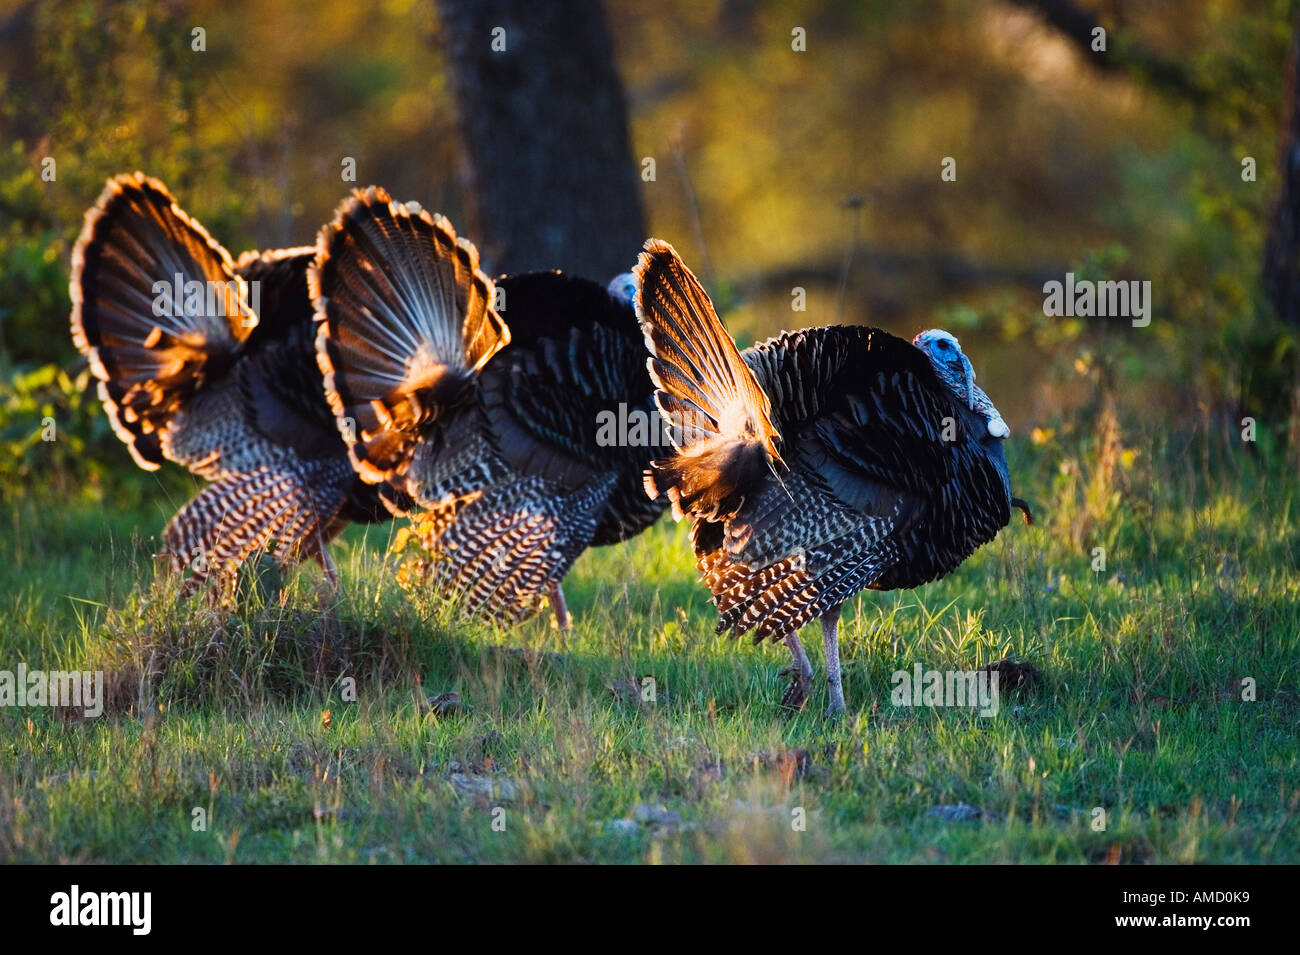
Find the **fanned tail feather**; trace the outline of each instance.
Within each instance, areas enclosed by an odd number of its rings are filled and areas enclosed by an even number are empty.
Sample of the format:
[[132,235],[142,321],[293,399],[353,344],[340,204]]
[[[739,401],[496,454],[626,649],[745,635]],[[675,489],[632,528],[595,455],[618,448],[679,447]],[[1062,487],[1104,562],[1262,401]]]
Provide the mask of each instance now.
[[98,392],[115,432],[128,446],[136,462],[145,469],[156,470],[164,458],[160,432],[210,373],[223,371],[257,323],[257,316],[247,304],[247,284],[235,271],[230,256],[201,225],[184,213],[161,182],[138,173],[113,177],[87,215],[73,254],[70,286],[72,338],[99,380]]
[[411,204],[397,203],[383,190],[372,186],[342,203],[332,223],[320,230],[316,263],[308,272],[316,310],[318,363],[324,376],[326,396],[336,416],[356,472],[369,482],[393,481],[399,488],[427,424],[469,397],[478,370],[510,340],[508,328],[492,307],[494,283],[479,269],[477,250],[466,239],[458,239],[449,221]]
[[780,437],[772,423],[770,402],[716,314],[706,293],[669,244],[653,239],[647,242],[634,272],[640,285],[636,312],[652,356],[647,365],[657,389],[655,399],[661,413],[670,424],[677,455],[653,462],[644,482],[648,495],[667,494],[677,520],[686,515],[709,521],[723,520],[737,510],[745,498],[774,467],[785,467],[775,446]]

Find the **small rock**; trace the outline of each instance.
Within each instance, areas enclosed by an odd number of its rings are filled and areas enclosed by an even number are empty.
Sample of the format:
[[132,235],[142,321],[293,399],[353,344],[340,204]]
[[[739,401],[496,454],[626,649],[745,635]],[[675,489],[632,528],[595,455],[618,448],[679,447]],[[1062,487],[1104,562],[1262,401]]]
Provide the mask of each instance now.
[[[606,684],[615,700],[621,702],[632,703],[640,707],[649,702],[653,702],[657,693],[655,678],[650,674],[640,677],[635,676],[629,679],[614,679]],[[649,694],[646,688],[650,688]]]
[[429,713],[438,718],[449,716],[462,712],[464,708],[459,692],[450,691],[431,697],[425,702]]
[[1027,688],[1037,682],[1041,675],[1040,671],[1031,664],[1027,663],[1014,661],[1008,658],[980,668],[979,672],[999,673],[998,691],[1012,690],[1023,686]]
[[518,793],[518,783],[509,779],[498,779],[487,776],[478,776],[461,773],[453,773],[449,778],[452,784],[462,796],[495,798],[507,802],[514,801]]
[[699,775],[702,779],[709,779],[717,781],[723,779],[725,774],[725,764],[718,758],[700,761],[695,768],[695,773]]
[[953,805],[941,805],[932,807],[926,812],[926,817],[938,818],[948,822],[970,821],[977,819],[982,815],[981,810],[968,804],[961,803]]
[[639,824],[653,826],[658,832],[674,832],[682,829],[682,819],[679,813],[668,810],[664,806],[639,803],[632,809],[632,821]]

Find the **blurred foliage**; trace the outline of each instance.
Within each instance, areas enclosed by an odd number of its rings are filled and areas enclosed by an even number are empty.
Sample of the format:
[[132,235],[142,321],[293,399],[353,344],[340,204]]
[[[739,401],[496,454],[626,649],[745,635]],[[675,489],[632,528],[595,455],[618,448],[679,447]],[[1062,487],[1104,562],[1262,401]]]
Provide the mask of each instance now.
[[[1078,0],[1107,27],[1116,63],[1137,49],[1175,65],[1197,97],[1180,96],[1141,73],[1097,63],[1028,8],[1001,0],[787,0],[606,0],[632,119],[633,163],[655,156],[657,176],[641,185],[652,233],[674,242],[710,285],[742,344],[790,327],[849,321],[881,325],[904,336],[937,324],[958,333],[1013,430],[1081,436],[1108,406],[1121,423],[1153,415],[1194,431],[1250,413],[1273,441],[1292,431],[1297,358],[1296,332],[1275,322],[1258,278],[1268,209],[1277,188],[1276,152],[1297,0],[1193,0],[1179,5],[1127,0]],[[358,186],[374,181],[459,219],[464,185],[433,0],[265,4],[242,0],[164,0],[0,2],[0,378],[8,378],[6,427],[33,434],[18,380],[51,365],[75,382],[82,366],[67,333],[67,262],[83,216],[109,174],[140,168],[167,181],[185,207],[232,250],[309,243],[351,185],[339,177],[343,157],[357,159]],[[1042,313],[1042,283],[1070,271],[1087,277],[1152,281],[1155,320],[1143,330],[1121,320],[1049,318]],[[131,483],[129,458],[108,439],[103,462]],[[807,287],[807,312],[791,313],[791,286]],[[957,158],[957,182],[939,181],[941,159]],[[1242,157],[1256,159],[1258,181],[1242,181]],[[793,28],[807,30],[807,52],[791,51]],[[57,179],[42,179],[44,158],[56,160]],[[528,152],[502,129],[503,148]]]
[[[1265,223],[1276,185],[1277,142],[1295,3],[1203,0],[1180,4],[1080,1],[1109,31],[1112,55],[1138,48],[1175,65],[1204,100],[1177,95],[1125,69],[1104,69],[1029,9],[1006,2],[843,2],[646,4],[614,2],[628,51],[623,63],[633,105],[636,154],[662,156],[680,148],[699,202],[699,225],[712,265],[753,298],[728,319],[762,338],[782,327],[845,320],[877,324],[908,336],[936,324],[958,332],[1015,429],[1096,415],[1098,389],[1123,389],[1120,416],[1158,412],[1174,419],[1203,402],[1247,409],[1275,434],[1285,431],[1295,373],[1294,332],[1275,323],[1258,285]],[[1142,330],[1120,321],[1044,317],[1042,283],[1069,270],[1095,278],[1150,280],[1155,298],[1153,324]],[[661,162],[658,181],[645,186],[654,229],[698,260],[693,211],[671,165]],[[852,218],[839,207],[850,195],[865,195],[860,243],[842,316],[836,307],[838,268],[850,239]],[[763,287],[757,278],[776,269],[811,272],[816,265],[828,279],[809,289],[807,313],[790,314],[789,287]],[[790,55],[790,31],[797,25],[808,30],[808,53]],[[939,182],[940,160],[957,158],[957,182]],[[1257,182],[1243,182],[1241,159],[1256,159]],[[1092,374],[1075,373],[1082,357]]]
[[100,412],[87,369],[74,379],[56,365],[47,365],[30,372],[14,374],[9,380],[0,380],[0,442],[6,464],[0,471],[0,493],[15,494],[26,484],[54,480],[86,490],[97,487],[119,449],[106,417]]

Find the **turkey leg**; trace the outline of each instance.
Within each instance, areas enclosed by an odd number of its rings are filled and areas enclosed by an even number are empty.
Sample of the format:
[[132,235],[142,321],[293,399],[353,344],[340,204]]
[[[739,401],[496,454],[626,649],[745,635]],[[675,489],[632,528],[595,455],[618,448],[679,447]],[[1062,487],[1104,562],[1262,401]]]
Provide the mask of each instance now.
[[826,712],[828,718],[837,718],[845,712],[838,639],[838,625],[840,614],[840,607],[838,606],[824,614],[821,618],[828,675],[829,702]]
[[796,712],[803,709],[811,688],[812,668],[809,660],[796,632],[791,630],[784,638],[784,642],[789,649],[792,657],[792,664],[779,672],[778,676],[792,675],[791,682],[781,698],[781,705]]

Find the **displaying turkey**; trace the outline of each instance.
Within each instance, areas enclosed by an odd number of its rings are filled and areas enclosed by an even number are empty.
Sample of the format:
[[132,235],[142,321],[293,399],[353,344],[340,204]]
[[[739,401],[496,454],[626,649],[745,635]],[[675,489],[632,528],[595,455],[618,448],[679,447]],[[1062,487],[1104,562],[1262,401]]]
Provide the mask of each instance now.
[[338,574],[324,547],[347,523],[388,519],[375,488],[356,477],[326,400],[315,358],[313,317],[305,272],[316,251],[310,247],[244,253],[237,261],[179,206],[161,182],[138,173],[113,178],[88,213],[73,253],[71,333],[99,382],[97,391],[114,429],[141,468],[155,471],[166,458],[211,482],[170,520],[163,532],[164,552],[175,572],[193,569],[182,590],[190,595],[216,575],[229,580],[240,562],[265,549],[282,565],[306,558],[318,560],[335,588]]
[[879,330],[862,327],[824,327],[780,335],[740,353],[718,318],[707,295],[669,244],[650,239],[635,271],[641,288],[637,306],[659,407],[676,441],[676,453],[653,463],[645,478],[649,496],[668,495],[675,518],[690,517],[696,563],[720,613],[718,631],[784,640],[791,651],[793,680],[782,702],[800,709],[808,696],[812,670],[796,632],[815,618],[822,622],[828,673],[830,716],[844,711],[837,631],[841,604],[863,588],[911,588],[947,574],[1009,522],[1011,505],[1028,508],[1012,495],[1003,445],[1008,429],[985,393],[974,385],[974,372],[953,336],[937,329],[920,334],[912,344]]
[[[641,336],[631,304],[592,282],[555,272],[527,273],[492,281],[479,268],[476,249],[445,220],[372,186],[345,202],[318,238],[318,263],[309,273],[318,321],[317,350],[328,397],[358,474],[367,482],[391,484],[424,508],[422,541],[433,554],[428,583],[469,611],[512,625],[550,603],[562,630],[570,627],[560,581],[586,547],[623,541],[652,524],[667,503],[645,495],[641,475],[650,460],[671,450],[658,427],[642,429],[643,440],[614,440],[600,424],[612,415],[658,421]],[[407,511],[403,502],[384,497],[395,514]]]

